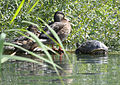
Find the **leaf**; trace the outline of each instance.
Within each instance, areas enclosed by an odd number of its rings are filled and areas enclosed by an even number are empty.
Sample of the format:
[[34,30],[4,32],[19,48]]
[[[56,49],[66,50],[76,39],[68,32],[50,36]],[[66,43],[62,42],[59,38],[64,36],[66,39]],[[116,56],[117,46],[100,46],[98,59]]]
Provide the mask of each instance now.
[[12,23],[20,11],[25,1],[26,0],[22,0],[22,1],[16,12],[13,17],[11,21],[10,20],[10,25]]
[[53,64],[60,69],[63,69],[61,67],[50,61],[41,56],[34,53],[26,49],[24,49],[24,48],[17,45],[11,43],[5,42],[4,45],[8,45],[13,46],[22,50],[32,55],[33,56],[34,56],[48,63]]
[[38,4],[39,0],[36,1],[36,2],[31,8],[28,12],[28,14],[32,11],[34,7]]
[[43,63],[36,61],[32,59],[19,56],[14,56],[6,55],[1,56],[4,58],[1,59],[1,63],[3,63],[9,59],[12,59],[24,61],[35,63],[37,63],[41,65],[43,65]]
[[50,61],[58,75],[61,80],[62,80],[58,71],[55,64],[54,63],[54,62],[51,55],[49,53],[45,47],[45,46],[39,39],[36,35],[29,31],[26,31],[32,36],[33,40],[34,38],[35,40],[38,44],[43,50],[48,57]]
[[104,17],[104,16],[99,10],[95,10],[96,14],[101,16]]
[[1,57],[3,52],[4,42],[6,35],[5,33],[1,33],[0,38],[0,59]]
[[70,63],[70,60],[67,54],[61,41],[59,37],[55,31],[43,20],[41,18],[37,18],[40,20],[45,24],[54,36],[57,40],[62,48],[64,52],[64,53],[69,61]]

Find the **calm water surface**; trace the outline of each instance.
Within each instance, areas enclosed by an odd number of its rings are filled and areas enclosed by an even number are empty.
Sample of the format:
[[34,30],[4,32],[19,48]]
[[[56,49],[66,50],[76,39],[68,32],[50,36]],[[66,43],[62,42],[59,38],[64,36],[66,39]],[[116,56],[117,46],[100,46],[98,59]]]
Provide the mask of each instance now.
[[[68,61],[64,56],[61,62],[59,59],[59,56],[54,56],[54,61],[64,69],[64,71],[60,70],[59,70],[61,77],[62,75],[63,80],[66,85],[120,85],[120,55],[115,55],[99,56],[81,55],[78,56],[74,54],[68,54],[70,58],[71,62],[71,65]],[[32,63],[17,61],[11,61],[2,65],[2,80],[1,85],[61,85],[61,83],[56,73],[53,68],[51,68],[52,66],[42,61],[40,61],[44,63],[44,65],[40,65]]]

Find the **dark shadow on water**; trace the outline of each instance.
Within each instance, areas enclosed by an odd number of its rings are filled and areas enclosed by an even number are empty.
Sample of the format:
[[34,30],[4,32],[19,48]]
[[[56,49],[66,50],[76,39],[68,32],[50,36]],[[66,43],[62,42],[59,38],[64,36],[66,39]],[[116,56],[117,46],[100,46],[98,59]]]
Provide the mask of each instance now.
[[77,61],[81,61],[83,63],[107,63],[108,61],[107,62],[108,56],[109,55],[91,55],[85,54],[87,55],[83,54],[85,55],[77,55]]

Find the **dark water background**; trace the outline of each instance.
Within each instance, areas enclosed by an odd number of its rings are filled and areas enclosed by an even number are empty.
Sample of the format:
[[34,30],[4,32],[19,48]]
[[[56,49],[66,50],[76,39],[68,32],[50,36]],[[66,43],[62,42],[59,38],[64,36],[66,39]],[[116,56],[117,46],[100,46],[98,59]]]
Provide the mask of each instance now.
[[[62,77],[65,84],[66,85],[120,85],[120,55],[116,54],[112,55],[108,55],[104,56],[103,55],[99,56],[81,55],[78,56],[72,53],[70,54],[68,54],[70,58],[71,62],[71,65],[68,61],[64,56],[61,62],[59,59],[59,56],[54,56],[54,61],[64,69],[64,71],[60,70],[59,69],[60,74]],[[2,66],[2,81],[0,85],[61,85],[61,83],[58,76],[53,68],[51,68],[52,66],[42,61],[40,61],[44,63],[44,65],[40,65],[32,63],[20,61],[11,61],[4,63]]]

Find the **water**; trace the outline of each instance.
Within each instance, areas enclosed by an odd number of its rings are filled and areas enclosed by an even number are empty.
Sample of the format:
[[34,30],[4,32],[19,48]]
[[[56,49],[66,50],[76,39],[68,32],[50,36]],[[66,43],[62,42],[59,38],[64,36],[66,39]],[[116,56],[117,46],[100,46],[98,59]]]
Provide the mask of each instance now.
[[[69,56],[71,61],[71,65],[65,57],[63,57],[62,61],[59,60],[59,56],[54,56],[54,61],[64,69],[64,71],[60,70],[59,70],[61,77],[62,75],[63,80],[66,85],[120,85],[120,55],[116,55],[98,56],[82,55],[76,56],[74,53],[69,54]],[[40,61],[44,63],[44,65],[40,65],[32,63],[25,62],[19,61],[9,61],[11,62],[7,62],[2,65],[2,80],[1,85],[61,85],[61,83],[58,76],[53,68],[51,68],[52,66],[42,61]]]

